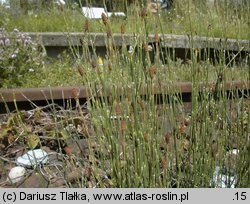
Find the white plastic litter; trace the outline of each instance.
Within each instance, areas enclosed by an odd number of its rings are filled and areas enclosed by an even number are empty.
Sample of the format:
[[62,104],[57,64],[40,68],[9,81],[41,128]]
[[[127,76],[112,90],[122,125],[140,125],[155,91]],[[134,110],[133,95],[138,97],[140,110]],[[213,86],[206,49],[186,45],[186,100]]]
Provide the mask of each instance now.
[[105,15],[109,17],[113,15],[116,16],[126,16],[125,13],[121,12],[106,12],[104,8],[100,7],[82,7],[82,11],[84,16],[90,19],[101,19],[102,15],[102,13],[107,14]]
[[104,8],[94,7],[82,7],[82,11],[85,17],[92,19],[100,19],[103,12],[104,14],[105,12]]
[[48,159],[48,154],[44,151],[41,149],[34,149],[36,150],[31,150],[29,151],[25,154],[17,158],[17,164],[21,166],[29,167],[47,163]]
[[26,172],[25,168],[20,166],[15,166],[17,167],[12,168],[9,173],[8,178],[7,180],[11,183],[16,183],[22,180],[23,179]]
[[134,47],[130,45],[129,48],[128,53],[131,54],[132,54],[134,50],[133,48]]
[[237,149],[231,149],[233,150],[229,150],[227,153],[227,156],[233,155],[237,156],[239,154],[239,150]]
[[[235,188],[235,186],[237,182],[237,174],[234,168],[216,166],[215,169],[213,176],[213,181],[211,181],[211,186],[213,186],[217,188]],[[231,149],[233,150],[229,150],[226,154],[227,158],[227,160],[233,159],[234,156],[234,158],[236,163],[237,155],[239,154],[239,150],[237,149]]]
[[213,181],[210,185],[216,188],[235,188],[235,186],[237,182],[237,175],[235,173],[231,173],[230,176],[228,173],[226,174],[222,172],[220,167],[218,166],[217,165],[214,172]]
[[119,17],[117,16],[121,17],[125,17],[126,16],[125,13],[121,12],[107,12],[108,17],[112,16],[116,16]]
[[56,3],[58,4],[65,5],[66,4],[64,0],[57,0]]

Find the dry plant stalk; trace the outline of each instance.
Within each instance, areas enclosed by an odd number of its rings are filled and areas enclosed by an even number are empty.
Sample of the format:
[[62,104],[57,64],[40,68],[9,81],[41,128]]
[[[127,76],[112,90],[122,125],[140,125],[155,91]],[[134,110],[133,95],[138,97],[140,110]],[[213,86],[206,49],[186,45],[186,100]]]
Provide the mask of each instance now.
[[79,97],[79,93],[80,91],[75,88],[73,88],[72,91],[72,95],[76,102],[76,106],[81,117],[83,122],[82,127],[83,132],[85,132],[87,137],[88,137],[92,134],[90,134],[89,129],[86,123],[86,120],[83,113],[82,109],[80,105]]
[[147,9],[144,7],[143,7],[140,12],[139,15],[141,18],[142,19],[144,20],[147,15]]
[[114,48],[114,44],[112,36],[113,36],[112,33],[108,20],[108,19],[105,13],[101,13],[103,14],[101,15],[102,21],[106,28],[106,32],[108,40],[107,46],[108,54],[110,58],[111,61],[113,58]]
[[167,166],[167,162],[166,158],[162,158],[161,161],[161,166],[162,170],[166,170]]
[[150,52],[149,51],[149,47],[148,44],[144,43],[143,42],[143,47],[146,53]]
[[64,149],[65,152],[68,156],[72,156],[73,152],[72,148],[68,146],[67,145]]
[[112,71],[113,67],[112,63],[111,62],[110,60],[108,63],[108,70],[111,71]]
[[91,59],[91,65],[93,69],[97,67],[97,62],[95,56],[93,55]]
[[158,44],[159,42],[159,37],[158,33],[155,33],[154,40],[155,38],[155,43]]
[[126,131],[127,127],[126,121],[125,120],[121,120],[121,124],[120,122],[121,128],[121,132],[124,133]]
[[188,150],[189,148],[190,143],[189,140],[184,138],[182,142],[182,146],[183,150]]
[[187,134],[187,126],[183,125],[181,125],[180,124],[179,129],[180,134],[185,135]]
[[154,39],[155,41],[155,62],[157,63],[159,60],[159,44],[158,46],[159,42],[159,37],[158,33],[155,33]]
[[155,74],[155,70],[154,66],[150,66],[149,71],[149,75],[152,81],[153,77],[154,79]]
[[121,28],[120,28],[122,36],[124,33],[125,35],[126,30],[125,23],[122,23]]
[[112,32],[110,26],[107,26],[106,30],[107,36],[108,38],[112,38]]
[[80,42],[81,46],[84,46],[84,42],[83,39],[80,39]]
[[144,136],[144,141],[147,142],[149,141],[149,137],[148,133],[144,133],[143,138]]
[[119,102],[117,102],[116,107],[116,114],[119,116],[122,114],[121,107]]
[[79,97],[79,90],[78,90],[75,88],[73,88],[72,91],[72,95],[75,100],[77,100]]
[[89,22],[87,18],[86,17],[83,27],[84,32],[89,32]]
[[143,100],[139,100],[141,101],[138,101],[138,105],[139,104],[142,111],[146,110],[145,109],[145,104]]
[[133,89],[129,88],[127,90],[127,96],[128,102],[132,102],[132,90]]
[[106,14],[104,13],[101,14],[102,21],[105,26],[108,24],[108,20]]
[[84,76],[84,72],[83,68],[79,65],[77,67],[78,73],[81,74],[79,75],[83,77]]
[[172,138],[171,134],[166,134],[164,138],[167,145],[168,145],[170,144],[171,136]]
[[125,22],[123,22],[120,28],[122,40],[122,53],[126,53],[127,51],[126,45],[125,42],[124,35],[126,31],[126,27],[124,26],[126,26]]

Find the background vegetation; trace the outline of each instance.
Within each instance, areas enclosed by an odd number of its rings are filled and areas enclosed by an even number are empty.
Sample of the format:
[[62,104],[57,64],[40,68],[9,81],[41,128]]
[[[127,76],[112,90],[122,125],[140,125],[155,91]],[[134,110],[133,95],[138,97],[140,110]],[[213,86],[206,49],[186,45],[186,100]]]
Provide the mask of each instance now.
[[[167,10],[158,14],[153,14],[146,10],[147,18],[147,29],[149,33],[154,33],[157,31],[161,33],[185,34],[189,34],[204,36],[234,38],[249,39],[249,21],[250,6],[248,1],[241,5],[229,4],[225,1],[218,5],[207,5],[206,1],[184,0],[185,1],[178,0],[174,1],[172,10]],[[55,5],[48,8],[31,9],[24,13],[18,12],[14,16],[10,10],[0,7],[1,10],[0,27],[4,27],[10,31],[16,28],[24,32],[53,32],[57,31],[72,32],[83,32],[83,23],[85,19],[81,12],[81,10],[76,4],[69,4],[68,6],[62,7],[55,4]],[[141,12],[140,11],[143,6],[137,2],[130,5],[127,5],[126,18],[121,18],[113,17],[110,19],[113,32],[120,32],[120,25],[122,22],[126,23],[126,31],[129,33],[135,33],[139,32],[140,26],[140,21],[137,20]],[[104,31],[99,20],[91,20],[89,31],[92,32],[100,32]],[[115,11],[123,10],[125,9],[114,5]],[[162,21],[160,28],[157,22]],[[120,2],[118,5],[122,5]]]

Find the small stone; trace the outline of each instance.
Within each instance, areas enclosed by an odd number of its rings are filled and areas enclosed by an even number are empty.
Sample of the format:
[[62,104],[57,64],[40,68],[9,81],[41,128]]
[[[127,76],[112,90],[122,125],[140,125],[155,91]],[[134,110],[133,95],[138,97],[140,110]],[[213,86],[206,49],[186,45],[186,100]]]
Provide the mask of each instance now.
[[20,166],[15,166],[17,167],[13,167],[10,171],[7,179],[10,183],[17,183],[23,179],[26,172],[25,168]]
[[17,158],[17,164],[21,166],[28,167],[34,166],[47,163],[48,159],[48,154],[44,151],[41,149],[34,149],[36,150],[31,150],[29,151],[25,154]]

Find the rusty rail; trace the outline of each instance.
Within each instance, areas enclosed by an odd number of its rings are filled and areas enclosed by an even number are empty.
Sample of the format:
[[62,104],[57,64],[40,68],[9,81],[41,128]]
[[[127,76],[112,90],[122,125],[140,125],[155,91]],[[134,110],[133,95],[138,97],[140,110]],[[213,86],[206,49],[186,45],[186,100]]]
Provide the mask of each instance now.
[[[73,86],[71,87],[54,87],[32,88],[10,89],[0,89],[0,113],[3,113],[7,111],[6,104],[10,110],[15,110],[15,102],[18,107],[27,109],[27,106],[31,106],[33,102],[33,104],[41,105],[45,105],[52,101],[59,104],[63,104],[65,100],[70,99],[74,99],[76,92],[81,102],[86,102],[90,97],[98,97],[111,96],[112,92],[112,89],[116,89],[116,93],[120,93],[120,96],[125,95],[131,90],[131,87],[116,87],[112,88],[108,87],[104,90],[96,88],[100,91],[90,95],[91,89],[84,86]],[[188,82],[179,83],[171,84],[159,84],[152,87],[151,90],[154,95],[169,95],[173,93],[181,94],[183,102],[191,102],[192,88],[192,83]],[[228,92],[239,91],[241,95],[245,95],[245,97],[249,97],[250,91],[250,81],[244,83],[240,81],[233,81],[224,83],[224,90]],[[205,84],[200,82],[198,92],[202,93],[204,91],[214,91],[215,83]],[[140,91],[140,95],[147,95],[149,90],[149,86],[143,86]],[[78,92],[72,91],[74,90]]]

